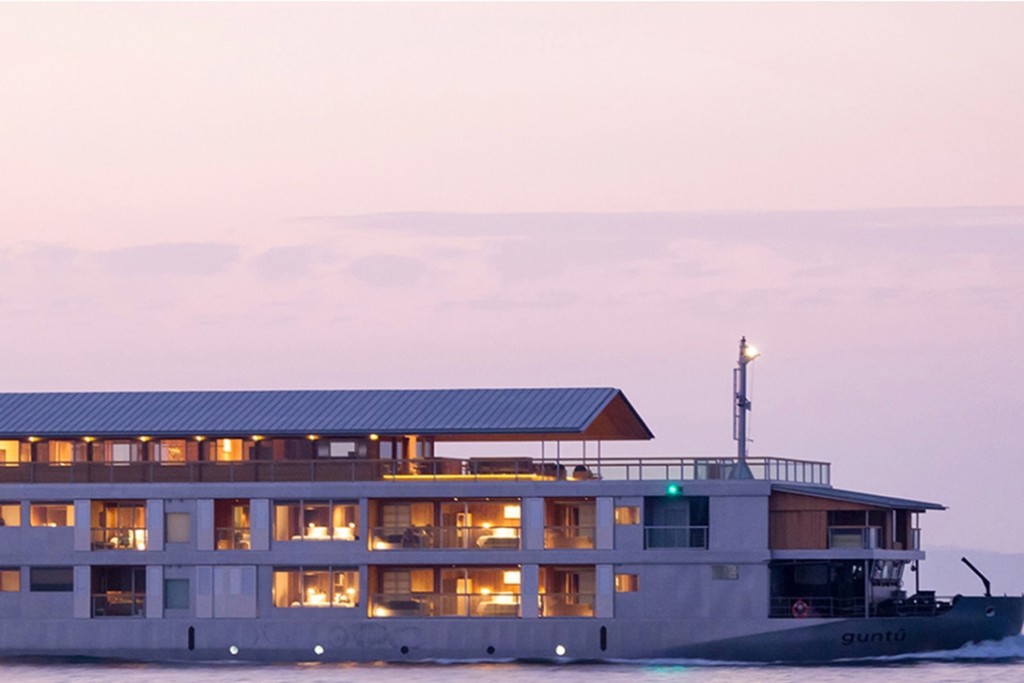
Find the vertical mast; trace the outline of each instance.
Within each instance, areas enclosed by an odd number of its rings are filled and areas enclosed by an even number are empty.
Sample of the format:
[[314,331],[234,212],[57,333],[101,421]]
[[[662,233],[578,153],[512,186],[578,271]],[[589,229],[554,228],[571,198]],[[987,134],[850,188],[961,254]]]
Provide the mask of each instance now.
[[754,346],[748,345],[745,336],[740,339],[738,366],[734,370],[734,414],[733,437],[737,442],[737,465],[729,477],[735,479],[752,479],[752,474],[747,463],[747,446],[749,439],[747,433],[747,415],[751,408],[751,402],[747,395],[747,365],[760,355]]

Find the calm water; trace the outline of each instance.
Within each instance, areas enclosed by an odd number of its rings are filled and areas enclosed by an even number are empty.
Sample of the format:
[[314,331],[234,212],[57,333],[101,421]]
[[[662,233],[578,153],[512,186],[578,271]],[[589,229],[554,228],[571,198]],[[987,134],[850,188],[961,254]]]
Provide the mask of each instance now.
[[3,682],[64,683],[206,683],[479,683],[483,681],[565,683],[665,683],[671,681],[723,683],[779,683],[793,681],[878,683],[911,682],[1024,682],[1024,635],[1001,643],[971,646],[955,652],[890,659],[855,664],[801,667],[752,665],[748,666],[720,665],[706,663],[654,662],[642,664],[569,664],[551,665],[495,664],[339,665],[329,664],[249,666],[244,664],[200,665],[67,664],[0,663],[0,678]]

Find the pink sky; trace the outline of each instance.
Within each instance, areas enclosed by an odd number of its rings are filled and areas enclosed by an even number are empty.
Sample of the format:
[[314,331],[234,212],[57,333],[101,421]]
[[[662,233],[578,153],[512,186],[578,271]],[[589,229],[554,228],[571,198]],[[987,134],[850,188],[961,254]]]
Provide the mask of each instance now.
[[834,461],[837,485],[938,500],[954,511],[929,516],[925,541],[1021,551],[1016,541],[988,523],[1017,501],[1024,365],[1013,354],[1024,342],[1024,4],[380,4],[227,4],[0,4],[0,306],[8,324],[0,340],[6,390],[611,385],[623,387],[659,438],[638,452],[688,455],[730,452],[730,375],[739,335],[746,334],[766,352],[755,368],[754,453]]

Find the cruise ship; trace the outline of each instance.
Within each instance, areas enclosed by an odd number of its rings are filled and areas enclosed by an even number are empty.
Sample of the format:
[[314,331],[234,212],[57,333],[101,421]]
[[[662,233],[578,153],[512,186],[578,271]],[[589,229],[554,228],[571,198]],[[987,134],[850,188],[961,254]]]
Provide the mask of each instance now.
[[[735,458],[627,458],[602,455],[603,442],[653,439],[652,432],[620,389],[610,388],[62,393],[0,393],[0,657],[83,657],[146,661],[418,661],[703,659],[733,661],[828,661],[947,649],[1021,633],[1024,598],[983,595],[940,598],[916,585],[922,513],[943,509],[939,504],[833,488],[830,464],[746,454],[746,366],[757,354],[743,340],[735,380]],[[531,456],[472,455],[484,451],[530,452]]]

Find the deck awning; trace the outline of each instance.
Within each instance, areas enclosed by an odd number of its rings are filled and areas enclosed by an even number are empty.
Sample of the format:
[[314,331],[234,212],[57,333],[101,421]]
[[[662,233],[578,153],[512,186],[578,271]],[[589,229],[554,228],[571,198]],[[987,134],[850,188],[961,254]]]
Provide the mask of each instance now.
[[533,440],[650,440],[654,436],[621,391],[614,388],[541,388],[529,389],[349,390],[34,393],[0,393],[0,438],[73,438],[87,436],[110,438],[220,436],[304,436],[312,434],[345,437],[419,435],[432,437],[438,441]]
[[772,484],[772,490],[784,493],[789,493],[854,503],[881,508],[910,510],[911,511],[942,510],[947,509],[943,505],[936,503],[900,498],[815,486],[806,486],[783,484]]

